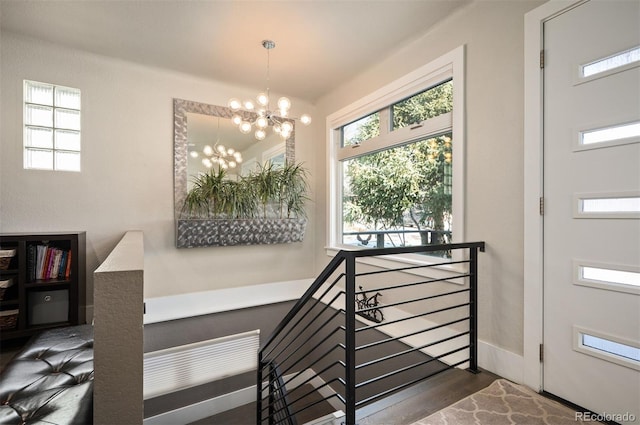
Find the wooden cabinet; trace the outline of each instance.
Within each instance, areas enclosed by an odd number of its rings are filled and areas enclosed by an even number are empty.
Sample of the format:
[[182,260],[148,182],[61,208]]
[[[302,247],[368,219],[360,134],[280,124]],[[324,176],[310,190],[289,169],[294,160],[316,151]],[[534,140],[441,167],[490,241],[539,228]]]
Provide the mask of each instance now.
[[0,234],[0,253],[15,253],[9,262],[0,263],[0,282],[6,286],[10,280],[12,285],[5,289],[0,301],[0,340],[6,340],[31,336],[41,330],[56,327],[81,324],[86,322],[86,239],[85,232],[61,233],[48,233],[18,234]]

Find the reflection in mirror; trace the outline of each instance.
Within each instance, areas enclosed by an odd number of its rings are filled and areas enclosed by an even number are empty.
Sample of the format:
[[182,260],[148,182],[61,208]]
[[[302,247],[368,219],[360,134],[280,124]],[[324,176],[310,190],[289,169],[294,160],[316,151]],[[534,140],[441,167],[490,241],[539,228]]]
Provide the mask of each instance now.
[[[271,161],[275,164],[295,163],[295,129],[285,143],[278,135],[269,134],[264,141],[256,141],[252,134],[242,134],[231,122],[231,117],[235,114],[230,108],[226,107],[178,99],[174,99],[174,210],[176,221],[180,218],[183,204],[190,186],[190,181],[201,173],[210,170],[202,162],[205,146],[209,145],[213,149],[216,143],[224,146],[226,151],[230,149],[240,153],[241,161],[237,163],[235,168],[228,168],[227,172],[233,179],[240,175],[245,175],[254,170],[260,164]],[[245,119],[254,119],[256,114],[245,112]],[[197,153],[198,157],[194,158],[189,155],[192,151]]]
[[286,147],[280,136],[270,132],[264,140],[259,141],[251,134],[241,133],[235,125],[229,119],[218,116],[193,113],[187,113],[187,147],[188,151],[187,170],[187,191],[192,189],[194,179],[211,170],[216,171],[220,166],[226,170],[227,178],[236,180],[241,176],[247,176],[253,171],[257,171],[261,164],[270,162],[277,166],[283,166],[285,162]]

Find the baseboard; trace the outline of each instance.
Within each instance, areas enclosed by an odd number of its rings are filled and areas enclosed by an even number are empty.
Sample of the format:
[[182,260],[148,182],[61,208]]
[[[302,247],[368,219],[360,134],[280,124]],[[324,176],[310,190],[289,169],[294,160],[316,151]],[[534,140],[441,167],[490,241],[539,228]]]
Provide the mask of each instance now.
[[197,421],[252,402],[256,400],[256,387],[252,386],[197,403],[157,415],[143,420],[143,425],[166,425],[185,424]]
[[523,384],[524,378],[524,357],[522,356],[484,341],[478,340],[478,363],[479,367],[516,383]]
[[[256,400],[256,385],[236,391],[167,412],[162,413],[158,415],[144,419],[144,425],[170,425],[190,423],[248,404]],[[296,375],[292,374],[286,375],[283,379],[291,389],[295,388],[306,381],[315,388],[321,388],[317,391],[325,398],[331,396],[335,393],[327,386],[321,387],[326,383],[311,369],[307,369]],[[343,408],[342,404],[334,397],[327,400],[337,411]]]

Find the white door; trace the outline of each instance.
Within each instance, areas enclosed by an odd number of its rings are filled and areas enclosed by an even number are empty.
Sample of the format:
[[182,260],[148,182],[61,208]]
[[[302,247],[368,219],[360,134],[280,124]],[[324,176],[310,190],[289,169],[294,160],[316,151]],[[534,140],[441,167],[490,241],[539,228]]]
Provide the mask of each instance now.
[[640,0],[590,0],[544,23],[544,329],[543,390],[599,414],[616,415],[606,417],[620,423],[640,423],[640,61]]

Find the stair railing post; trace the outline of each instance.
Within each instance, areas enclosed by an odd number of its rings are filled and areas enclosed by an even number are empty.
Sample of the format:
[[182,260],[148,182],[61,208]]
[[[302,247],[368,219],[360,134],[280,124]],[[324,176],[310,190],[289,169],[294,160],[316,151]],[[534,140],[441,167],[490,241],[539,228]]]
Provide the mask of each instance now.
[[256,387],[257,391],[256,398],[257,407],[256,418],[256,424],[259,425],[262,423],[262,392],[263,372],[262,351],[258,351],[258,356],[257,379],[257,383]]
[[346,408],[345,425],[355,425],[356,410],[355,367],[355,351],[356,347],[355,326],[355,256],[350,254],[346,256],[346,278],[345,323],[345,362],[346,368],[345,372],[346,392]]
[[469,370],[474,373],[478,373],[477,356],[477,333],[478,329],[477,318],[478,290],[477,292],[478,278],[478,268],[477,264],[478,260],[478,248],[476,247],[469,248],[470,260],[469,266],[470,282],[470,289],[469,293],[470,301],[469,309],[470,323],[470,361]]
[[268,370],[269,377],[268,382],[269,380],[268,388],[269,386],[268,393],[268,401],[269,405],[268,412],[268,424],[273,425],[276,423],[275,418],[275,398],[276,394],[275,377],[275,370],[272,362],[269,366],[269,372]]

